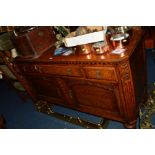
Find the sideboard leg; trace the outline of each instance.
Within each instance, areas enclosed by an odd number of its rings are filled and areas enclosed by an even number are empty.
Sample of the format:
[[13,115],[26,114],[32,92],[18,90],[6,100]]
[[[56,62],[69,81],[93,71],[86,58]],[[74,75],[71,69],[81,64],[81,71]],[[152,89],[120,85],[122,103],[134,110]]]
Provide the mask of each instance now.
[[124,127],[127,129],[136,129],[136,122],[132,123],[124,123]]

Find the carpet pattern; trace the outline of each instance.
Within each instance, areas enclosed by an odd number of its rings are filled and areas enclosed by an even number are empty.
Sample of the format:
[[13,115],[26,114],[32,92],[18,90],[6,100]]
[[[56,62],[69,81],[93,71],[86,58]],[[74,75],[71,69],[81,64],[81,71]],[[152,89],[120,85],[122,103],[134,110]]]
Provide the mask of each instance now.
[[140,128],[143,129],[151,129],[155,128],[155,122],[153,120],[155,117],[155,84],[154,82],[152,90],[148,93],[149,95],[148,94],[148,99],[145,104],[144,104],[140,107],[140,111],[139,115],[140,119]]
[[141,106],[139,112],[140,110],[139,117],[140,117],[139,120],[140,124],[139,122],[139,128],[144,129],[155,129],[155,49],[148,49],[146,50],[147,62],[147,77],[148,85],[147,83],[148,89],[148,99],[145,104],[144,104]]

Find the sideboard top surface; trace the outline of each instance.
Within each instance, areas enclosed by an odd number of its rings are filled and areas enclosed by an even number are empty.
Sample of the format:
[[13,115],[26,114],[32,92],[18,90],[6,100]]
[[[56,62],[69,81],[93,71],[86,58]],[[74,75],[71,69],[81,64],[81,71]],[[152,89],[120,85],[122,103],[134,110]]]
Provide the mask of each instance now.
[[55,46],[53,46],[39,57],[40,58],[34,59],[23,59],[19,57],[17,57],[15,61],[26,62],[34,62],[38,63],[43,62],[50,63],[54,63],[73,62],[71,63],[78,62],[106,62],[104,63],[113,62],[119,62],[123,60],[128,59],[133,52],[137,45],[140,41],[142,39],[143,35],[144,34],[142,30],[135,30],[134,28],[132,36],[131,35],[129,45],[126,46],[126,51],[120,54],[113,54],[112,51],[102,54],[96,54],[92,53],[88,54],[78,54],[78,52],[74,52],[76,53],[68,56],[54,56],[53,54],[55,50]]

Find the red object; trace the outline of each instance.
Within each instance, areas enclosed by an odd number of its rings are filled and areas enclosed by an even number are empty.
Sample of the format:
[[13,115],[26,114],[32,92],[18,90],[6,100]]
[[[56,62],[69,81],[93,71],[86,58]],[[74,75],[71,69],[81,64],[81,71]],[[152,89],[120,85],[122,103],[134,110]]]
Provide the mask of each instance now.
[[150,49],[154,48],[154,40],[152,39],[149,39],[145,40],[145,47],[146,49]]
[[13,40],[14,45],[17,50],[19,56],[25,58],[36,58],[40,56],[43,53],[49,49],[53,46],[56,40],[55,37],[54,33],[52,29],[52,27],[48,26],[44,26],[42,27],[38,27],[30,31],[23,33],[19,34],[19,35],[14,37]]

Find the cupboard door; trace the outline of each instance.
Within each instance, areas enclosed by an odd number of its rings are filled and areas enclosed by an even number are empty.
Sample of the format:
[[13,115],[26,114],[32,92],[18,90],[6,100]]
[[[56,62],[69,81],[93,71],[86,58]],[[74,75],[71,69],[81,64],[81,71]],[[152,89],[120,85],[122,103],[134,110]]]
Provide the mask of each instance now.
[[109,84],[101,82],[94,81],[88,80],[77,80],[67,79],[68,78],[64,79],[65,82],[68,87],[68,94],[70,97],[70,99],[76,108],[78,110],[98,115],[105,117],[108,116],[106,117],[117,118],[115,117],[121,118],[122,113],[121,115],[122,110],[120,102],[122,102],[120,100],[119,89],[117,84]]
[[61,89],[59,88],[59,84],[57,83],[57,79],[53,77],[32,77],[32,75],[29,79],[29,80],[34,88],[36,92],[36,93],[39,97],[42,96],[42,97],[47,99],[48,100],[49,98],[51,102],[53,100],[56,104],[56,101],[59,105],[59,101],[61,104],[63,101],[62,97],[63,99],[63,97]]

